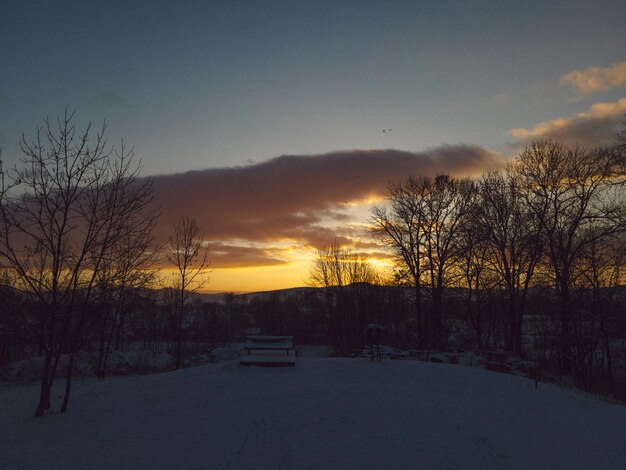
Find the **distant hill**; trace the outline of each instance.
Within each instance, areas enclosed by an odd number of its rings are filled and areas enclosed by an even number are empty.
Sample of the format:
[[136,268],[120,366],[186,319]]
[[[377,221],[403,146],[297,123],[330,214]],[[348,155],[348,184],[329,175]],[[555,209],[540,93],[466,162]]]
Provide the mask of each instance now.
[[[291,295],[319,289],[314,287],[293,287],[295,288],[280,289],[267,291],[249,292],[195,292],[190,294],[190,299],[197,299],[206,302],[211,302],[224,303],[227,296],[233,295],[238,298],[244,298],[247,300],[257,299],[262,300],[269,298],[271,296],[277,296],[282,298]],[[158,293],[164,289],[158,289]]]

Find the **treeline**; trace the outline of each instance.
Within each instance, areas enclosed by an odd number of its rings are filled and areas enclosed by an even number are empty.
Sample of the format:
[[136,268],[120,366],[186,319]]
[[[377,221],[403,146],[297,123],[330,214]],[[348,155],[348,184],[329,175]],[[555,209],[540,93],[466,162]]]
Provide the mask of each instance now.
[[[405,286],[404,295],[409,291],[412,314],[400,323],[372,319],[406,335],[404,342],[414,348],[439,350],[451,347],[478,349],[501,348],[518,357],[536,360],[559,376],[571,376],[579,387],[601,386],[614,390],[617,368],[624,381],[626,333],[626,136],[622,132],[616,145],[597,148],[564,145],[550,140],[535,141],[504,169],[475,178],[454,179],[447,174],[411,176],[388,187],[386,200],[372,209],[372,234],[395,255],[395,269],[386,284]],[[358,285],[382,282],[364,255],[334,243],[318,252],[310,273],[311,284],[325,288],[324,306],[330,320],[329,338],[337,351],[345,352],[357,346],[367,319],[360,317]]]
[[[411,319],[411,301],[405,288],[367,284],[353,284],[344,288],[330,289],[337,298],[341,297],[341,304],[329,311],[327,301],[328,292],[324,289],[306,288],[247,295],[225,294],[220,302],[205,300],[199,295],[186,302],[181,329],[179,325],[178,295],[175,289],[152,289],[127,288],[122,292],[119,287],[108,289],[105,296],[97,294],[91,298],[81,333],[80,354],[94,362],[96,375],[103,379],[108,373],[108,359],[112,352],[136,349],[147,351],[164,351],[175,357],[180,347],[183,359],[193,360],[194,355],[205,355],[214,348],[245,340],[245,334],[252,332],[293,335],[298,344],[327,344],[333,346],[338,354],[350,354],[363,346],[365,327],[368,323],[376,321],[389,325],[386,341],[400,347],[410,348],[406,324]],[[47,341],[36,324],[41,315],[39,300],[35,297],[5,286],[0,293],[0,303],[3,307],[0,334],[0,366],[21,359],[44,355]],[[65,356],[73,350],[70,336],[59,339],[58,354]],[[347,336],[337,337],[336,319],[341,317]],[[56,371],[62,376],[64,371]]]
[[[626,194],[624,186],[626,175],[626,142],[622,133],[618,144],[600,148],[569,146],[548,140],[534,142],[503,170],[489,173],[477,179],[454,179],[447,175],[411,177],[389,187],[387,201],[373,209],[373,232],[396,256],[396,279],[414,289],[415,346],[439,349],[448,346],[450,321],[461,311],[473,333],[473,346],[477,348],[499,346],[520,357],[538,356],[556,363],[560,374],[573,377],[578,386],[588,387],[601,375],[613,386],[616,354],[624,352],[624,296],[626,252]],[[451,288],[457,288],[457,312],[450,311]]]
[[[446,287],[442,295],[442,338],[440,347],[417,346],[414,286],[377,285],[361,282],[325,288],[306,288],[262,294],[244,295],[227,294],[222,302],[192,298],[186,306],[182,330],[178,328],[178,314],[174,291],[127,290],[115,313],[107,308],[107,304],[94,297],[82,333],[81,356],[94,362],[98,376],[104,377],[108,372],[107,359],[112,352],[129,350],[164,351],[174,356],[182,347],[182,357],[193,365],[196,355],[205,355],[215,348],[244,340],[246,333],[281,334],[293,335],[298,344],[327,344],[339,355],[351,355],[366,346],[365,329],[370,322],[384,325],[383,343],[405,350],[469,350],[510,349],[509,293],[497,284],[485,287],[477,297],[462,287]],[[626,381],[626,288],[622,286],[607,287],[596,290],[580,284],[573,291],[574,313],[572,323],[573,350],[584,357],[579,364],[578,359],[572,362],[584,368],[575,378],[578,387],[624,396]],[[563,373],[561,365],[559,299],[555,289],[536,284],[528,289],[522,332],[522,357],[538,362],[546,374],[558,377]],[[4,362],[42,354],[44,344],[36,329],[28,326],[38,318],[37,301],[16,292],[3,291],[2,305],[19,306],[5,311],[0,353]],[[425,318],[431,317],[433,310],[431,288],[424,285],[421,292],[422,312]],[[66,338],[59,347],[64,356],[71,351],[71,342]],[[480,316],[480,328],[477,322],[477,311]]]
[[[106,125],[94,132],[89,124],[85,130],[78,130],[75,123],[75,113],[66,108],[64,115],[55,121],[47,120],[30,141],[23,135],[21,142],[22,158],[18,167],[5,169],[0,165],[0,363],[36,355],[42,359],[40,397],[34,414],[41,417],[50,407],[51,388],[57,376],[66,378],[61,413],[67,410],[78,354],[96,352],[96,370],[99,377],[105,377],[110,353],[143,328],[141,337],[174,342],[177,367],[181,365],[184,310],[190,294],[203,284],[208,267],[205,244],[194,220],[183,217],[173,228],[173,234],[169,241],[157,243],[153,234],[160,211],[153,203],[153,188],[150,180],[139,178],[140,165],[134,161],[133,151],[125,146],[123,141],[117,146],[110,145],[105,137]],[[174,312],[170,315],[164,314],[156,300],[143,294],[156,285],[167,286],[170,293],[166,302]],[[165,262],[173,264],[177,271],[169,279],[159,277],[159,268]]]

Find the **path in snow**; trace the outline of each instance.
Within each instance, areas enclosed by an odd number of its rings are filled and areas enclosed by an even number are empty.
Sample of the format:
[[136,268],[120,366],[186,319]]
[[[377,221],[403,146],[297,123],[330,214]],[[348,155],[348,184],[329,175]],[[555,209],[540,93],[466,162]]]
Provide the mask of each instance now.
[[150,376],[114,377],[102,382],[91,380],[76,383],[69,412],[36,419],[31,416],[37,400],[36,385],[0,388],[0,469],[128,469],[143,468],[158,469],[187,468],[247,470],[252,469],[385,469],[626,469],[626,407],[604,402],[576,391],[543,384],[535,392],[532,380],[468,367],[412,361],[385,361],[378,363],[357,359],[299,359],[296,368],[240,368],[237,363],[217,364]]

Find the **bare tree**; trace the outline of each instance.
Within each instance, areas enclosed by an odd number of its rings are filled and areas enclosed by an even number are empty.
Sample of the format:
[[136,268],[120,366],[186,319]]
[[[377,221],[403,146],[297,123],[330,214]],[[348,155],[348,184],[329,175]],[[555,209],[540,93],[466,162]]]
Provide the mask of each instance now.
[[346,353],[348,349],[357,345],[361,339],[362,324],[366,321],[362,314],[363,310],[358,304],[362,296],[361,287],[367,283],[372,284],[378,281],[377,273],[364,256],[341,246],[335,241],[330,245],[317,250],[317,254],[311,265],[308,284],[312,286],[324,288],[327,316],[333,347],[341,354]]
[[471,180],[455,180],[446,175],[438,175],[435,179],[425,176],[408,178],[404,183],[393,185],[388,190],[388,206],[377,206],[373,208],[374,233],[396,252],[399,263],[410,274],[416,295],[416,311],[418,330],[418,347],[423,347],[425,325],[422,320],[421,289],[424,282],[430,286],[432,305],[430,320],[431,334],[431,344],[438,349],[442,344],[442,304],[444,288],[451,280],[458,251],[456,240],[464,218],[471,205],[474,189]]
[[[584,318],[575,318],[575,335],[578,339],[574,352],[575,361],[580,369],[579,374],[585,378],[583,385],[592,382],[597,361],[606,371],[609,392],[615,391],[614,362],[614,342],[612,338],[623,337],[624,333],[619,327],[618,295],[620,287],[624,285],[624,268],[626,264],[626,233],[620,233],[594,239],[586,245],[580,258],[574,267],[574,285],[579,293],[578,303],[585,305]],[[601,351],[601,361],[596,360],[597,350]]]
[[508,314],[508,330],[507,341],[508,347],[515,355],[523,356],[522,341],[522,325],[528,292],[533,274],[542,252],[541,230],[545,214],[541,212],[536,213],[528,209],[524,202],[514,168],[510,167],[505,174],[494,172],[484,175],[479,184],[479,196],[472,211],[474,226],[488,247],[485,258],[486,263],[490,270],[495,273],[506,293]]
[[341,287],[356,283],[374,283],[377,279],[376,272],[364,256],[340,245],[335,240],[332,244],[317,250],[316,256],[312,264],[309,275],[309,284],[318,287],[332,287],[336,286]]
[[40,396],[35,415],[40,417],[50,406],[50,391],[63,348],[69,355],[65,396],[61,411],[66,411],[70,392],[74,357],[80,345],[81,334],[92,293],[106,256],[117,243],[128,235],[129,227],[124,223],[146,210],[151,200],[151,185],[149,181],[140,184],[136,179],[140,167],[132,164],[133,152],[122,147],[117,151],[108,145],[104,136],[106,125],[92,137],[90,124],[82,134],[75,129],[74,113],[66,109],[62,118],[57,119],[56,126],[46,120],[45,127],[38,129],[34,140],[29,142],[23,137],[21,143],[23,166],[10,172],[0,192],[0,255],[15,275],[18,288],[37,301],[40,311],[40,324],[44,356]]
[[455,180],[446,175],[439,175],[429,182],[427,196],[424,201],[425,213],[423,228],[425,243],[425,249],[426,270],[430,287],[432,302],[432,343],[435,348],[440,348],[443,344],[442,316],[443,296],[446,287],[456,282],[454,268],[460,253],[457,241],[464,222],[472,203],[475,192],[474,184],[470,179]]
[[620,221],[622,209],[611,188],[623,180],[624,175],[615,149],[607,148],[592,149],[578,145],[570,147],[548,140],[534,142],[520,154],[517,164],[519,179],[527,206],[542,220],[542,233],[545,240],[545,253],[554,284],[559,298],[560,350],[562,372],[567,375],[579,373],[578,364],[572,362],[573,354],[572,322],[573,316],[572,289],[576,264],[587,246],[596,240],[626,229]]
[[176,298],[176,368],[182,368],[182,349],[185,305],[190,295],[202,287],[209,281],[210,265],[208,258],[208,248],[201,235],[200,230],[195,219],[184,217],[174,225],[173,234],[169,242],[168,260],[176,267],[177,274],[173,282],[173,287],[177,293]]
[[486,345],[490,333],[483,309],[487,295],[494,286],[494,277],[487,267],[489,249],[475,217],[468,217],[461,227],[456,241],[458,248],[459,255],[457,259],[457,264],[459,272],[459,283],[463,288],[463,295],[468,323],[474,332],[476,348],[481,349]]
[[405,269],[413,286],[415,295],[415,311],[417,330],[417,348],[424,348],[424,326],[422,308],[422,281],[425,245],[422,228],[425,215],[422,203],[427,194],[428,178],[413,176],[403,182],[390,184],[387,191],[387,204],[377,205],[372,208],[373,233],[387,246],[395,252],[397,263]]
[[98,301],[104,307],[98,319],[99,340],[100,344],[96,371],[98,378],[102,379],[106,377],[107,364],[114,338],[116,334],[120,335],[124,325],[128,290],[139,289],[153,285],[157,274],[155,267],[159,250],[151,233],[156,223],[156,213],[150,212],[144,215],[131,213],[125,223],[129,228],[126,236],[113,245],[111,252],[104,257],[97,281],[98,291]]

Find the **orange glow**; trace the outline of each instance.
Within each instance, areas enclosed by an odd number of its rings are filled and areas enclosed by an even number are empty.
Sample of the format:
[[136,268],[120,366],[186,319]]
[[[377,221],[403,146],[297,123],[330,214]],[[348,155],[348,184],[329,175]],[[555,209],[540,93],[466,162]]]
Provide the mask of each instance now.
[[[205,276],[206,282],[197,290],[201,292],[251,292],[275,290],[302,286],[306,285],[311,257],[302,256],[286,264],[273,266],[242,267],[230,268],[215,268]],[[176,269],[169,267],[160,270],[160,280],[158,287],[171,284],[177,277]]]
[[[200,288],[198,292],[237,292],[235,293],[266,291],[306,286],[311,263],[315,256],[315,250],[288,249],[284,250],[290,259],[289,263],[273,266],[238,267],[234,268],[215,268],[208,275],[208,281]],[[392,258],[383,258],[379,257],[368,257],[368,261],[375,269],[381,273],[388,271],[393,265]],[[161,286],[176,278],[177,272],[174,268],[168,267],[160,271]]]
[[308,262],[298,262],[285,265],[265,267],[239,268],[217,269],[213,272],[211,281],[203,290],[208,291],[231,292],[246,292],[265,291],[304,286],[308,275]]
[[[265,291],[307,286],[311,264],[316,255],[316,247],[310,246],[298,240],[287,238],[279,238],[268,242],[252,242],[244,240],[228,240],[212,249],[212,245],[209,241],[209,259],[212,264],[212,270],[208,276],[209,280],[198,290],[202,292],[234,292],[239,293]],[[358,247],[359,242],[371,243],[372,239],[367,236],[367,221],[371,215],[371,202],[350,202],[346,208],[351,220],[324,220],[323,225],[329,229],[329,240],[319,242],[329,244],[333,242],[333,236],[343,237],[349,245],[351,240],[356,246],[350,248],[364,255],[375,269],[381,273],[389,271],[392,260],[381,255],[380,249],[372,249],[368,246]],[[263,260],[242,257],[239,261],[228,256],[231,246],[256,249],[270,257],[284,263],[262,265]],[[161,270],[160,277],[163,282],[176,280],[177,273],[174,268],[169,266]],[[242,264],[237,265],[235,261]]]

